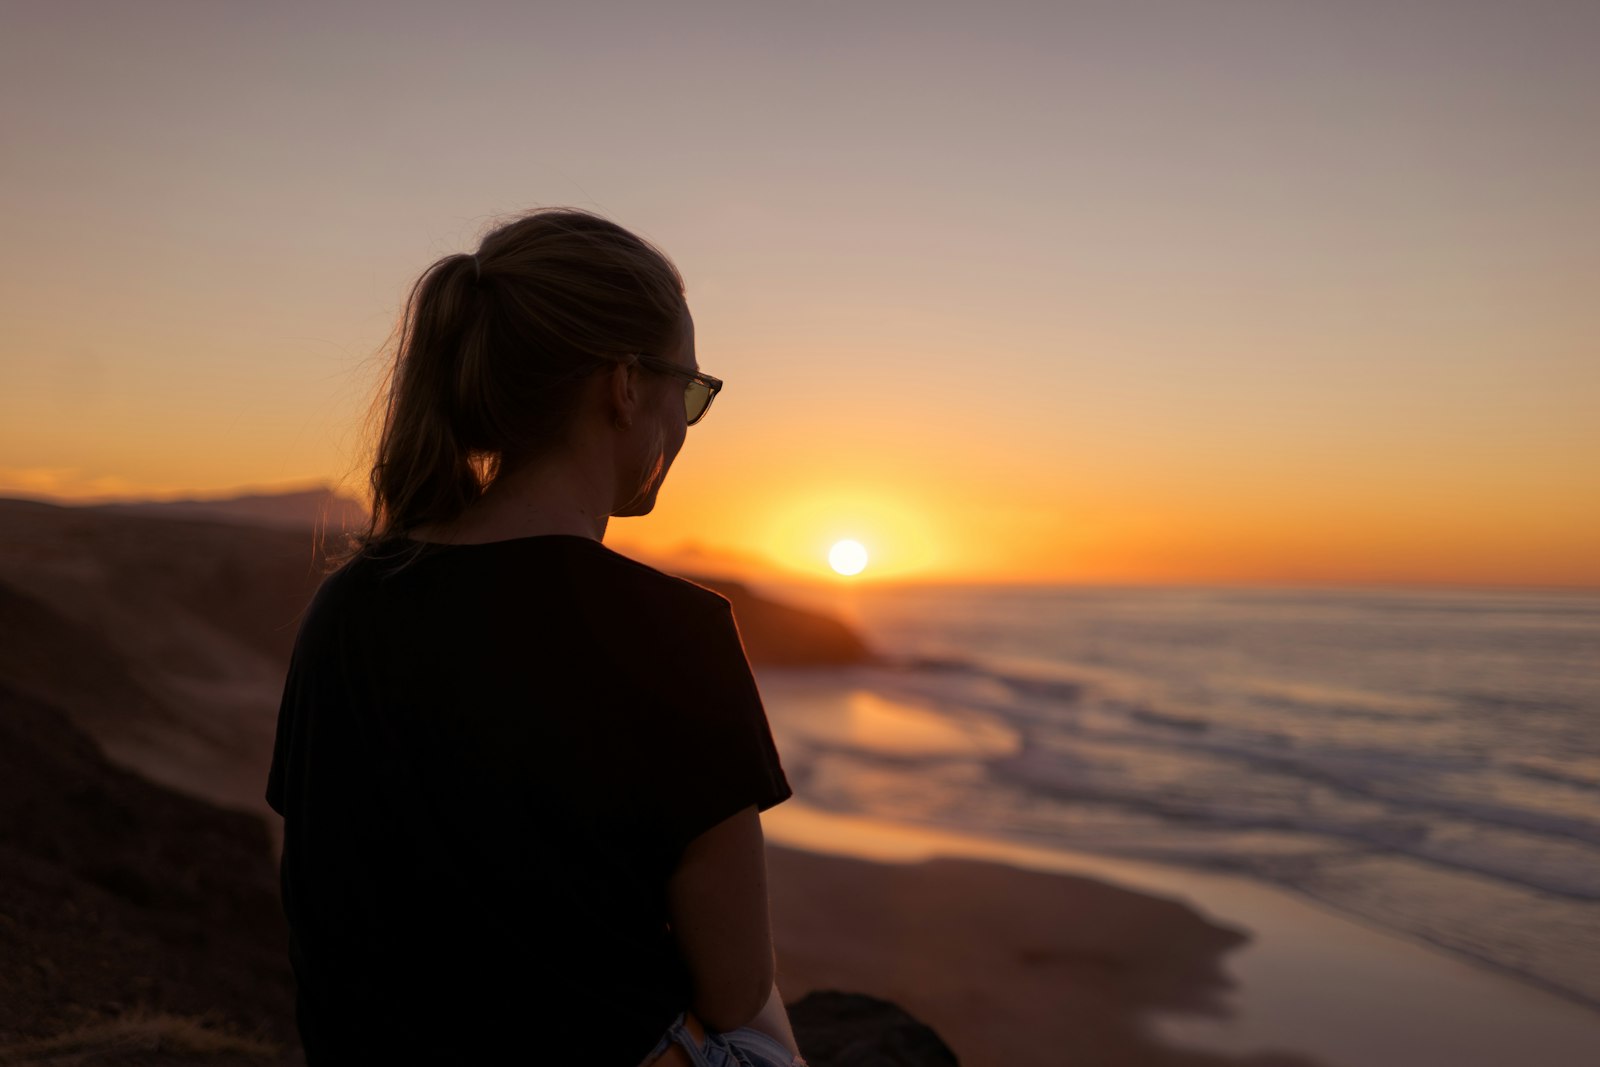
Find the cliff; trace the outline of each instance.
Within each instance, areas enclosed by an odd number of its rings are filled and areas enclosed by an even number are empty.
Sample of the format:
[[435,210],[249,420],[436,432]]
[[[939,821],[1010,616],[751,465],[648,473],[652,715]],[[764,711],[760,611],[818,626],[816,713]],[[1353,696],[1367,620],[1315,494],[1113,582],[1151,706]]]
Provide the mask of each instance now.
[[[262,796],[281,686],[298,619],[326,570],[310,529],[102,509],[72,508],[31,501],[0,500],[0,819],[0,1062],[51,1064],[302,1064],[293,1022],[293,984],[278,893],[273,835]],[[787,664],[849,662],[867,655],[861,640],[832,619],[765,601],[738,584],[696,577],[731,598],[752,660]],[[855,1054],[813,1056],[815,1067],[849,1063],[878,1036],[919,1033],[918,1049],[938,1044],[885,1006],[858,997],[847,1008],[807,1007],[798,1029]],[[889,1058],[870,1062],[943,1065],[951,1060]]]

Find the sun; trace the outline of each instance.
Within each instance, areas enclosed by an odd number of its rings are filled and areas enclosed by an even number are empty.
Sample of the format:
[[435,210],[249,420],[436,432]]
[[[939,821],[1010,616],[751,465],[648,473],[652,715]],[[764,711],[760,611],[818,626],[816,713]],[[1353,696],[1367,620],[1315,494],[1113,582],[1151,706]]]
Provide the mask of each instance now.
[[829,552],[828,559],[834,571],[841,575],[854,575],[859,573],[866,567],[868,560],[867,549],[857,541],[846,539],[835,543]]

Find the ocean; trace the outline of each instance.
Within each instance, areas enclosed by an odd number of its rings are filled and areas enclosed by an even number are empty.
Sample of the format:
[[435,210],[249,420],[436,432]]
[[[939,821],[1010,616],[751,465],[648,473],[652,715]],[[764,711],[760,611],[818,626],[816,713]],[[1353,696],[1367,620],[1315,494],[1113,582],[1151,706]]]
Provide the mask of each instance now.
[[833,613],[854,625],[887,660],[883,666],[758,672],[773,728],[796,795],[818,808],[1112,856],[1227,871],[1296,891],[1371,924],[1447,949],[1600,1008],[1600,594],[1470,590],[1033,586],[757,586],[759,590]]

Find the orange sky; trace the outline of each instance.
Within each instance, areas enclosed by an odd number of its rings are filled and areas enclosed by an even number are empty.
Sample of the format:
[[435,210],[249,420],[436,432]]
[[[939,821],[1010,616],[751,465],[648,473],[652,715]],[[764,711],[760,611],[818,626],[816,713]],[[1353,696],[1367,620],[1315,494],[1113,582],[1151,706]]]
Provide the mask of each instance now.
[[693,542],[817,573],[833,540],[854,536],[871,550],[870,577],[996,580],[1441,582],[1600,586],[1600,117],[1600,6],[1574,2],[1302,5],[1174,0],[1154,4],[840,5],[636,5],[624,16],[590,5],[341,6],[336,12],[178,4],[23,9],[0,43],[8,144],[0,266],[0,493],[78,498],[188,494],[361,478],[358,426],[405,285],[435,256],[468,247],[498,213],[560,202],[596,209],[658,241],[686,273],[702,365],[728,387],[688,441],[651,517],[613,521],[607,541],[658,551]]

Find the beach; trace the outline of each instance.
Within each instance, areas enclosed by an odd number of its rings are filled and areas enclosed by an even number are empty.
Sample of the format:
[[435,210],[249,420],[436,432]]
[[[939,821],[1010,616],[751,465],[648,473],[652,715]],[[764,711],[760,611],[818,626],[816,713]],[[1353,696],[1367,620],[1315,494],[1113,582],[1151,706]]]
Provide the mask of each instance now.
[[[1221,956],[1244,939],[1235,931],[1209,923],[1184,905],[1087,879],[964,859],[941,858],[912,863],[876,863],[777,846],[768,852],[780,988],[790,1002],[815,989],[861,989],[893,1001],[933,1027],[967,1066],[1096,1063],[1202,1064],[1221,1061],[1162,1048],[1142,1017],[1152,1008],[1218,1012],[1229,982],[1219,967]],[[1311,1061],[1276,1056],[1248,1058],[1250,1063],[1287,1065]]]
[[[1554,992],[1600,1018],[1600,716],[1600,598],[1575,592],[1492,590],[863,586],[783,592],[850,621],[881,655],[877,663],[803,671],[757,668],[775,735],[799,797],[825,811],[1233,879],[1251,888],[1270,888],[1545,993]],[[1333,988],[1324,998],[1342,1004],[1347,992]]]
[[[1596,928],[1586,849],[1597,809],[1584,756],[1582,709],[1593,703],[1582,654],[1593,628],[1592,602],[1504,597],[1067,590],[861,592],[833,604],[889,655],[880,664],[833,670],[758,669],[764,701],[798,797],[766,816],[770,842],[902,865],[950,856],[1091,881],[1041,896],[997,874],[923,868],[923,881],[963,881],[984,907],[962,912],[964,933],[1013,960],[1110,923],[1144,924],[1150,900],[1183,902],[1188,921],[1237,933],[1234,943],[1173,938],[1166,963],[1184,989],[1175,1003],[1133,999],[1119,1004],[1127,1025],[1105,1025],[1105,1011],[1062,1030],[1075,1005],[1098,996],[1074,976],[992,964],[960,995],[914,1009],[982,1060],[1011,1038],[994,1004],[1035,1006],[1019,1028],[1037,1039],[1007,1063],[1164,1062],[1188,1049],[1241,1059],[1262,1055],[1353,1067],[1485,1067],[1600,1063],[1600,1014],[1589,999]],[[1289,657],[1221,675],[1212,664],[1272,655],[1271,633],[1285,649],[1316,644],[1345,676],[1298,683]],[[1352,667],[1392,664],[1395,673],[1433,656],[1432,672],[1478,683],[1473,704],[1426,691],[1428,672],[1413,672],[1410,692],[1374,675],[1355,685]],[[964,950],[947,944],[911,971],[927,974]],[[1077,1055],[1052,1059],[1053,1037],[1066,1033]],[[1565,723],[1577,745],[1563,753],[1553,739]],[[1477,650],[1496,640],[1508,651],[1495,658]],[[1132,945],[1112,953],[1127,968]]]
[[1241,878],[997,842],[961,834],[825,813],[791,801],[765,815],[781,990],[790,1002],[814,988],[851,987],[891,997],[938,1031],[966,1064],[1321,1064],[1327,1067],[1586,1067],[1600,1057],[1600,1015],[1560,997],[1343,917],[1291,894]]

